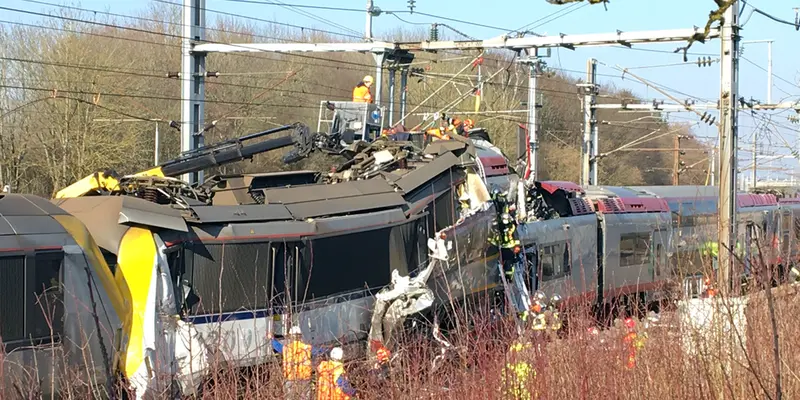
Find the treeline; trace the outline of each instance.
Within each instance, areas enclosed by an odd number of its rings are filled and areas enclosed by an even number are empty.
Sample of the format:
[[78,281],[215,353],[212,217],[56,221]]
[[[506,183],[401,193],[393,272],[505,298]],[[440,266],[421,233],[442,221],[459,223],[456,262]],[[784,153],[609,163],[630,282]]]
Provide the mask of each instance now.
[[[177,157],[180,149],[180,132],[169,127],[169,121],[180,121],[180,80],[171,76],[180,71],[180,7],[154,2],[131,18],[89,12],[72,7],[45,10],[52,16],[30,24],[0,24],[0,183],[9,185],[13,191],[49,195],[96,170],[113,169],[120,173],[132,173],[150,167],[154,161],[156,124],[160,134],[160,161]],[[375,75],[372,55],[341,53],[304,53],[299,54],[235,53],[209,55],[206,68],[220,75],[206,80],[205,121],[218,121],[205,135],[206,144],[292,122],[302,122],[316,129],[321,100],[348,100],[353,86],[366,74]],[[577,181],[580,173],[580,155],[582,116],[575,78],[554,69],[540,80],[540,178]],[[417,109],[406,121],[407,128],[426,123],[423,116],[439,110],[451,115],[474,110],[475,100],[469,93],[477,81],[477,67],[463,68],[480,54],[476,52],[418,53],[413,65],[421,70],[409,79],[408,110]],[[512,52],[484,53],[481,76],[493,78],[484,84],[481,110],[495,113],[473,117],[477,125],[489,129],[494,141],[512,158],[517,154],[517,127],[527,119],[525,113],[507,111],[527,108],[527,70],[513,61]],[[653,139],[633,147],[672,148],[675,134],[691,135],[690,127],[670,125],[657,117],[600,111],[600,152],[608,152],[644,136]],[[672,178],[673,152],[618,151],[600,160],[600,180],[604,185],[669,184]],[[323,42],[356,40],[273,24],[218,17],[208,13],[207,41],[230,43],[263,42]],[[703,184],[707,178],[708,155],[691,150],[681,157],[688,168],[681,176],[681,183]],[[257,156],[253,163],[241,163],[223,168],[221,172],[285,169],[280,151]],[[633,93],[603,86],[599,101],[639,101]],[[427,31],[397,31],[389,34],[395,38],[423,39]],[[298,167],[324,167],[327,161],[312,158]],[[683,148],[700,148],[700,143],[690,139],[682,140]],[[423,101],[442,85],[446,86],[431,98]]]

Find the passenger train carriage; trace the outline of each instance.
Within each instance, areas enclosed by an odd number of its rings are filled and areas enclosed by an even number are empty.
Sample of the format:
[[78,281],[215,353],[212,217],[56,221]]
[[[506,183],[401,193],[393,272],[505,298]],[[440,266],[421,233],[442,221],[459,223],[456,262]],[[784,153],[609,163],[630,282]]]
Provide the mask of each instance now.
[[[705,242],[717,242],[717,188],[708,186],[588,187],[584,189],[570,182],[538,182],[535,190],[546,195],[548,207],[559,209],[558,218],[541,218],[530,220],[520,226],[520,239],[527,258],[527,268],[538,273],[528,273],[530,287],[551,294],[561,294],[567,304],[587,301],[608,310],[617,300],[630,307],[634,305],[657,307],[664,301],[684,296],[694,297],[702,294],[704,277],[714,276],[713,262],[701,252]],[[763,259],[767,265],[778,267],[776,273],[782,274],[799,259],[796,241],[800,232],[800,198],[776,199],[773,195],[740,193],[737,198],[738,247],[736,253],[742,267],[734,273],[746,280],[752,275],[751,266]],[[581,211],[573,206],[580,198],[589,204]]]
[[130,304],[124,281],[116,281],[93,239],[83,224],[73,216],[44,199],[32,195],[0,194],[0,337],[4,351],[0,367],[2,371],[0,397],[7,398],[57,392],[64,387],[88,393],[108,395],[116,366],[116,354],[127,345],[130,335]]
[[375,293],[389,285],[392,273],[407,277],[429,261],[425,241],[440,234],[449,238],[452,261],[433,273],[429,283],[438,303],[472,295],[499,281],[497,270],[489,251],[488,236],[495,216],[488,189],[509,190],[515,180],[499,151],[484,140],[474,142],[449,142],[427,147],[422,155],[412,154],[402,145],[376,143],[375,157],[356,160],[365,164],[387,162],[382,145],[397,153],[396,168],[376,174],[374,169],[339,171],[337,176],[354,176],[323,185],[316,173],[307,171],[223,176],[210,179],[212,196],[208,204],[183,197],[176,204],[161,204],[136,196],[86,196],[53,200],[82,220],[98,239],[108,261],[131,288],[133,330],[140,336],[131,340],[122,360],[122,372],[136,390],[137,398],[174,381],[184,393],[193,393],[202,382],[203,373],[220,361],[240,368],[260,364],[274,357],[266,337],[270,333],[281,339],[291,323],[299,323],[306,341],[315,345],[363,345],[368,336]]

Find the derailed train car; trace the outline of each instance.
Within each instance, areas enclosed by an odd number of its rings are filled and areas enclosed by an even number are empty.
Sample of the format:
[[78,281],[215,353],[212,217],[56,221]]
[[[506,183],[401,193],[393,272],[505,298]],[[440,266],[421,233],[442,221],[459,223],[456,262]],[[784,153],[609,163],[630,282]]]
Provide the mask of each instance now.
[[[314,344],[362,344],[370,331],[374,294],[391,283],[394,276],[414,275],[428,260],[427,239],[444,233],[451,249],[475,269],[474,279],[458,280],[459,267],[445,268],[431,277],[430,286],[438,293],[437,302],[447,301],[454,290],[467,294],[480,291],[498,270],[486,261],[487,235],[493,216],[486,181],[491,177],[498,188],[512,187],[513,173],[496,159],[484,165],[483,156],[503,156],[487,142],[478,145],[464,140],[430,145],[422,153],[406,143],[376,142],[324,179],[325,183],[308,171],[215,177],[196,191],[206,191],[209,201],[203,202],[183,196],[159,205],[151,200],[168,197],[162,190],[146,199],[129,195],[80,197],[54,200],[86,223],[94,235],[102,238],[100,245],[117,275],[129,283],[133,308],[132,335],[122,360],[122,371],[139,396],[175,384],[185,393],[191,393],[201,384],[204,373],[216,365],[250,366],[262,363],[274,356],[266,339],[269,332],[280,338],[291,323],[300,323],[305,339]],[[473,236],[474,227],[483,224],[484,236]]]
[[100,251],[85,227],[78,219],[44,199],[32,195],[0,194],[0,333],[4,354],[0,367],[2,371],[2,397],[10,398],[58,392],[66,387],[73,392],[103,396],[109,395],[115,375],[117,351],[126,345],[130,331],[130,305],[124,282],[115,280]]
[[[589,303],[604,313],[633,312],[636,307],[659,308],[664,302],[685,296],[692,297],[703,295],[706,278],[714,279],[716,273],[710,258],[703,255],[704,245],[717,241],[717,188],[708,186],[612,187],[581,187],[569,182],[537,182],[532,197],[541,200],[529,206],[532,210],[531,217],[519,227],[521,242],[525,249],[530,286],[546,293],[562,295],[567,303]],[[739,193],[737,200],[738,242],[735,254],[740,260],[741,269],[733,272],[745,281],[752,275],[751,265],[762,260],[767,264],[778,268],[778,275],[798,261],[798,251],[792,244],[800,231],[799,199],[777,199],[772,195]],[[622,306],[612,310],[613,304]]]

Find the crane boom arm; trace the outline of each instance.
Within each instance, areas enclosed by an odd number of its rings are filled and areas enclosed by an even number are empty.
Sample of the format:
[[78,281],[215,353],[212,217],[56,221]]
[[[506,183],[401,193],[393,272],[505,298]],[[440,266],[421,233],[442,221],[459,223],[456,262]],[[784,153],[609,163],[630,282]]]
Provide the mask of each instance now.
[[[182,154],[179,158],[168,161],[148,170],[133,174],[133,176],[174,177],[251,158],[258,154],[294,145],[295,149],[284,157],[284,161],[288,163],[303,157],[314,149],[314,141],[308,127],[299,123],[295,123],[229,140]],[[121,190],[120,183],[121,177],[111,170],[93,173],[56,193],[56,198],[69,198],[100,194],[110,194]],[[245,145],[243,142],[290,129],[294,130],[291,135],[276,138],[252,144]]]

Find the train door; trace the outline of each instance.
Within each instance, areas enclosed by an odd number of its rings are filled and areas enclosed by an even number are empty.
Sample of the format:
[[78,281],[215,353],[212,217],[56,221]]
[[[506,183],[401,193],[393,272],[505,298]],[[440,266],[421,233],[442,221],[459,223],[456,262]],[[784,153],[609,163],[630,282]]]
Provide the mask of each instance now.
[[665,229],[660,229],[653,231],[651,241],[651,254],[650,267],[652,280],[655,282],[664,280],[668,278],[667,257],[667,246],[669,238],[669,232]]
[[760,239],[759,228],[753,221],[747,221],[743,246],[742,245],[744,251],[743,258],[744,269],[743,273],[745,277],[750,277],[753,267],[756,263],[758,255],[758,246],[757,244]]
[[[282,315],[290,319],[296,305],[303,301],[305,285],[299,284],[303,278],[302,265],[302,244],[298,242],[272,242],[271,246],[270,259],[271,295],[270,305],[274,323],[282,322]],[[272,327],[280,332],[282,327]]]
[[525,257],[525,281],[529,286],[529,291],[532,292],[539,290],[539,281],[538,277],[539,273],[538,268],[539,263],[538,256],[538,247],[534,244],[525,247],[524,251]]

